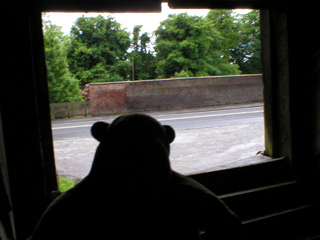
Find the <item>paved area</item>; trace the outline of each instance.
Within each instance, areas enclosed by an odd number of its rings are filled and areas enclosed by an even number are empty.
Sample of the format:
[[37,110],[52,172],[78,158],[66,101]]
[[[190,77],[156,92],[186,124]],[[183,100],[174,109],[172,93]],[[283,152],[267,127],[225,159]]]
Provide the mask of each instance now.
[[[176,138],[171,147],[171,164],[173,169],[184,174],[189,174],[208,171],[220,168],[218,167],[229,163],[230,166],[237,166],[242,159],[254,156],[259,151],[264,151],[264,123],[252,123],[248,124],[226,126],[181,130],[176,130]],[[97,140],[91,138],[75,138],[59,140],[54,141],[55,152],[57,171],[60,176],[67,177],[76,180],[80,180],[88,174],[94,157],[95,150],[98,144]]]

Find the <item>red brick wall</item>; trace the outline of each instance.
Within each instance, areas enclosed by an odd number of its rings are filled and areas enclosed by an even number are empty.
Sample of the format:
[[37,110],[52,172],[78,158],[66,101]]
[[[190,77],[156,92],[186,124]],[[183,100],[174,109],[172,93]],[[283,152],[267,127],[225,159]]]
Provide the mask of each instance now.
[[255,75],[221,76],[192,78],[151,80],[124,82],[108,83],[98,83],[90,84],[91,110],[91,115],[103,115],[113,113],[122,113],[160,110],[179,109],[195,107],[201,107],[219,105],[243,103],[263,101],[263,97],[262,74]]
[[100,84],[98,83],[90,85],[90,108],[94,109],[91,113],[92,116],[99,115],[104,115],[112,113],[123,112],[127,112],[126,95],[126,89],[129,83],[124,82],[117,84]]

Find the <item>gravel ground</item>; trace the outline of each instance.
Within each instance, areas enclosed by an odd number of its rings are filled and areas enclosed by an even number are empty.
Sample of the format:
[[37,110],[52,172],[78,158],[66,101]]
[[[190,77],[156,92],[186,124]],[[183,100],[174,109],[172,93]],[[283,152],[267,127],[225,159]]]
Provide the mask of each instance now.
[[[221,165],[226,163],[237,164],[237,160],[243,159],[254,156],[259,151],[264,151],[264,123],[253,123],[249,124],[227,126],[203,128],[176,131],[176,138],[171,147],[171,165],[174,170],[184,174],[188,174],[208,171]],[[92,138],[74,138],[54,141],[56,163],[57,171],[60,176],[66,177],[75,180],[80,180],[87,175],[90,169],[98,142]]]

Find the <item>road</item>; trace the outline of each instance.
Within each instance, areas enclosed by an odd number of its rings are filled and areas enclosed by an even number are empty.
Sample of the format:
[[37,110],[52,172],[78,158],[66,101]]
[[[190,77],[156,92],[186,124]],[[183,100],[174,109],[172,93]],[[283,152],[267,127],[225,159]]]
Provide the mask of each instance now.
[[[177,111],[171,111],[159,113],[147,113],[154,117],[164,125],[170,125],[177,130],[213,127],[250,123],[263,122],[263,106],[260,104],[253,104],[251,105],[230,106],[224,108],[220,107]],[[53,121],[52,125],[54,140],[58,140],[76,137],[90,137],[90,129],[93,123],[100,121],[112,122],[117,116],[107,116],[105,117],[98,117],[78,119],[58,120]]]
[[[171,145],[171,150],[170,159],[172,168],[177,171],[184,174],[189,174],[212,170],[225,164],[238,164],[237,160],[254,156],[257,152],[264,150],[264,132],[263,109],[262,104],[252,104],[247,105],[220,107],[216,107],[201,109],[149,113],[163,124],[171,125],[176,130],[176,139]],[[79,119],[56,120],[52,122],[53,131],[55,156],[57,171],[60,176],[67,177],[75,180],[79,180],[86,176],[90,170],[98,142],[90,136],[90,128],[95,121],[103,121],[110,122],[118,116],[108,116],[106,117],[95,117]]]

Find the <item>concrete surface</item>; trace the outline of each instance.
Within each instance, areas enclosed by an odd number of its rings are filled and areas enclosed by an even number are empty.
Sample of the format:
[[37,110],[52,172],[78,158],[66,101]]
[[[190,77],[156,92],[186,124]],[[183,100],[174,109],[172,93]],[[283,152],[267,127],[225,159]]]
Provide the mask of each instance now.
[[[264,123],[252,123],[248,124],[226,126],[202,128],[182,130],[176,130],[176,138],[171,147],[171,164],[173,169],[184,174],[189,174],[203,172],[217,169],[221,166],[229,163],[230,167],[238,165],[241,160],[253,156],[259,151],[264,151]],[[61,176],[76,180],[80,180],[88,174],[94,157],[95,150],[98,144],[97,140],[91,138],[75,138],[58,140],[54,141],[55,152],[57,172]]]

